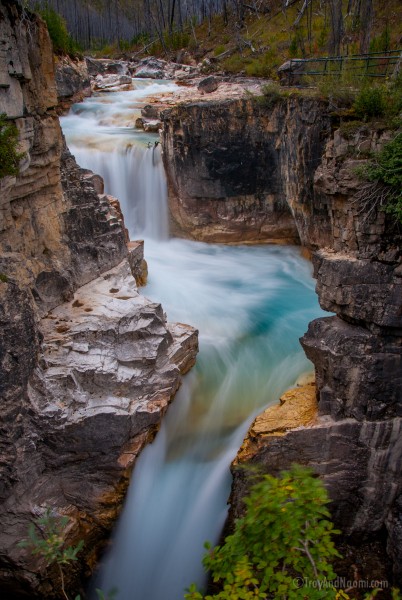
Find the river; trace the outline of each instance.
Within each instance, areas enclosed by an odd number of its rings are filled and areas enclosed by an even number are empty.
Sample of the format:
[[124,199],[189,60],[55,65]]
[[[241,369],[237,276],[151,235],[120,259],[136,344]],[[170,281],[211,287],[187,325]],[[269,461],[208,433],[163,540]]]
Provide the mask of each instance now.
[[313,369],[297,340],[305,331],[310,320],[322,315],[315,293],[310,264],[302,258],[297,248],[282,246],[228,246],[169,239],[166,184],[157,136],[133,129],[146,95],[176,90],[173,83],[133,80],[137,90],[101,94],[73,107],[71,113],[61,121],[69,147],[80,165],[104,176],[106,192],[119,198],[132,239],[145,238],[145,256],[149,266],[149,281],[142,293],[153,300],[161,302],[170,321],[180,321],[198,327],[200,334],[200,351],[195,368],[186,376],[154,442],[145,449],[138,460],[122,513],[113,537],[112,549],[102,564],[96,585],[106,591],[117,587],[116,600],[180,600],[186,587],[194,581],[203,586],[206,577],[201,563],[204,541],[217,542],[225,520],[231,481],[229,467],[254,416],[266,406],[277,401],[282,392],[292,385],[302,373]]

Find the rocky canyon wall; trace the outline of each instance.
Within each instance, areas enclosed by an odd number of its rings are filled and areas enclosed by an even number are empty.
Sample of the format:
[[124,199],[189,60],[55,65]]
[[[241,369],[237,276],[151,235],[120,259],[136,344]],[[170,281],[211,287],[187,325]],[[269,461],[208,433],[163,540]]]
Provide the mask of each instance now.
[[327,103],[316,99],[295,95],[275,100],[271,106],[252,99],[182,105],[164,113],[164,150],[169,183],[172,218],[182,235],[205,240],[238,242],[298,240],[312,252],[320,306],[336,315],[313,321],[301,342],[316,371],[316,387],[297,392],[294,399],[272,408],[255,421],[233,466],[234,478],[231,499],[231,520],[243,511],[242,500],[250,484],[244,465],[252,464],[274,474],[296,462],[310,466],[321,475],[331,493],[333,518],[351,544],[364,542],[385,544],[397,580],[402,578],[402,446],[401,441],[402,391],[402,274],[401,230],[384,212],[364,203],[361,194],[361,182],[354,171],[370,153],[379,150],[394,134],[383,129],[363,126],[344,136],[337,116],[331,115]]
[[197,331],[184,325],[168,324],[161,306],[140,295],[135,282],[142,279],[143,244],[128,241],[117,200],[104,194],[102,178],[79,168],[64,144],[56,111],[57,101],[51,44],[46,27],[40,19],[22,11],[15,0],[0,1],[0,108],[18,127],[24,157],[18,176],[0,180],[0,397],[0,589],[6,598],[59,598],[60,581],[56,567],[47,568],[42,559],[17,545],[27,534],[29,524],[51,507],[54,512],[71,518],[66,533],[67,545],[84,538],[85,545],[76,568],[68,574],[70,591],[80,591],[80,580],[94,568],[100,548],[117,517],[137,454],[155,435],[165,410],[180,384],[181,375],[193,365],[197,348]]
[[272,107],[256,98],[183,104],[162,113],[164,123],[163,136],[164,157],[169,186],[169,201],[173,227],[177,234],[206,241],[223,242],[253,242],[323,244],[330,238],[330,225],[326,203],[313,194],[314,172],[320,164],[326,141],[331,134],[331,121],[325,102],[299,97],[273,103]]

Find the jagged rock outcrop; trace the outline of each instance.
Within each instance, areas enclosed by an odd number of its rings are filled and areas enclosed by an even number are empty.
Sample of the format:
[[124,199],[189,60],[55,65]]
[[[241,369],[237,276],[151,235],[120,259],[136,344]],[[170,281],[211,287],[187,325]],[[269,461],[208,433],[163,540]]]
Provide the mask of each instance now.
[[[281,431],[271,431],[263,419],[254,423],[233,467],[233,479],[230,519],[241,514],[243,497],[250,483],[246,470],[237,467],[250,463],[259,465],[268,472],[275,473],[297,462],[310,466],[322,476],[330,492],[334,521],[343,531],[348,544],[367,542],[366,550],[378,543],[392,560],[395,578],[401,580],[402,516],[400,511],[402,492],[402,448],[400,438],[402,407],[402,240],[400,228],[377,205],[367,204],[356,169],[368,154],[379,150],[395,133],[365,126],[339,129],[339,118],[330,114],[324,101],[289,95],[264,105],[254,99],[184,104],[164,112],[164,155],[169,181],[170,207],[176,230],[189,237],[218,241],[265,241],[284,238],[294,229],[300,242],[312,252],[320,306],[337,315],[312,322],[301,342],[316,371],[317,393],[316,418],[309,424],[296,418]],[[272,418],[280,419],[277,411]]]
[[56,56],[55,76],[58,100],[58,110],[59,114],[67,111],[73,103],[80,102],[86,97],[90,96],[91,92],[91,84],[86,61],[78,58],[73,59],[68,56]]
[[[124,262],[77,290],[71,301],[57,306],[36,327],[31,314],[25,315],[20,302],[14,307],[24,324],[12,332],[14,348],[18,352],[18,341],[29,343],[30,358],[21,374],[14,368],[12,374],[14,385],[18,382],[22,396],[11,404],[9,413],[0,415],[7,431],[10,448],[5,448],[5,458],[12,453],[14,476],[6,490],[2,490],[0,547],[3,559],[0,569],[0,584],[3,590],[21,597],[26,593],[49,598],[58,597],[57,573],[46,570],[42,560],[34,560],[29,550],[21,550],[16,544],[26,536],[28,523],[50,506],[71,519],[67,533],[68,544],[74,545],[82,538],[85,542],[78,572],[67,573],[70,589],[79,589],[79,575],[90,573],[99,552],[118,515],[136,458],[143,447],[153,439],[163,416],[180,383],[180,378],[194,363],[197,346],[197,333],[193,328],[179,324],[168,325],[161,307],[138,294],[128,263]],[[42,337],[40,346],[34,335]],[[7,318],[17,313],[6,311]]]
[[56,512],[71,517],[66,533],[68,545],[84,539],[85,545],[79,561],[67,576],[71,590],[79,591],[82,577],[89,574],[118,514],[137,455],[154,436],[169,403],[180,384],[181,375],[192,366],[197,350],[197,331],[182,324],[168,324],[161,306],[139,295],[136,285],[144,285],[146,276],[142,243],[129,242],[117,199],[104,194],[102,178],[79,167],[64,144],[56,112],[57,99],[50,39],[43,21],[24,11],[15,0],[0,0],[1,65],[0,109],[16,122],[25,154],[18,177],[7,177],[0,181],[0,435],[0,588],[5,598],[59,598],[60,577],[54,566],[47,569],[43,560],[17,545],[27,534],[29,523],[51,506]]

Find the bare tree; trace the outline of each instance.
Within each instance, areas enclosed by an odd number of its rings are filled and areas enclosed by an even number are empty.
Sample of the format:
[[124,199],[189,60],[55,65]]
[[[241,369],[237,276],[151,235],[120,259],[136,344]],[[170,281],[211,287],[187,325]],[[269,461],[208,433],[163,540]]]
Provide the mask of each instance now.
[[330,16],[330,34],[329,47],[328,49],[330,54],[339,55],[340,51],[341,43],[344,32],[344,27],[342,11],[342,0],[329,0]]
[[373,20],[373,0],[362,0],[361,4],[360,15],[361,32],[360,39],[360,52],[363,54],[369,51],[371,32]]

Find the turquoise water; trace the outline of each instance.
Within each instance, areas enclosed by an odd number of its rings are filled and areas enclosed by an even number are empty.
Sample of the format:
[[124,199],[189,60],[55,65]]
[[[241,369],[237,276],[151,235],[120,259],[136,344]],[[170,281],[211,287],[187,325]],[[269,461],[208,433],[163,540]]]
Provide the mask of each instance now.
[[[141,292],[155,301],[161,302],[169,320],[188,323],[198,328],[200,335],[200,351],[195,368],[187,375],[154,442],[143,451],[137,463],[122,515],[114,533],[111,551],[104,561],[95,584],[105,591],[117,586],[117,600],[178,600],[183,597],[183,590],[193,581],[203,584],[206,578],[201,564],[204,540],[217,541],[225,520],[231,480],[229,466],[242,442],[251,421],[265,406],[278,401],[282,392],[294,384],[301,374],[312,369],[297,340],[306,330],[309,321],[321,315],[314,289],[310,263],[300,257],[299,249],[281,246],[222,246],[167,238],[166,214],[159,207],[166,206],[166,189],[162,164],[154,160],[142,141],[136,145],[125,126],[119,136],[114,117],[108,127],[103,120],[102,96],[96,99],[96,114],[86,104],[79,117],[67,117],[65,132],[77,150],[82,166],[95,169],[106,178],[108,191],[119,197],[133,239],[145,234],[145,253],[149,268],[149,283]],[[124,94],[119,94],[111,110],[110,95],[104,97],[109,115],[122,112],[119,102],[126,103]],[[142,178],[146,189],[133,186],[128,179],[134,171]],[[137,154],[123,151],[126,143],[137,147]],[[110,148],[108,137],[118,141],[119,152]],[[152,225],[135,218],[139,213],[152,219]],[[90,140],[85,114],[92,121]],[[97,119],[102,119],[99,136],[96,127]],[[110,168],[112,153],[117,167]],[[132,162],[142,160],[141,169]],[[148,208],[138,212],[138,207],[146,204]],[[150,204],[159,208],[149,211]]]
[[170,319],[191,323],[200,329],[200,351],[195,369],[188,375],[154,443],[143,452],[137,464],[123,514],[116,533],[114,549],[99,581],[104,590],[116,585],[120,591],[118,598],[124,600],[177,600],[183,597],[183,589],[193,581],[203,584],[204,576],[201,561],[205,539],[216,543],[225,519],[230,486],[229,465],[241,444],[251,420],[266,405],[276,401],[284,390],[295,383],[298,376],[311,368],[298,342],[309,321],[319,315],[309,264],[300,257],[297,249],[281,247],[227,247],[175,240],[161,244],[153,242],[145,244],[151,274],[149,284],[143,291],[148,297],[161,302]]

